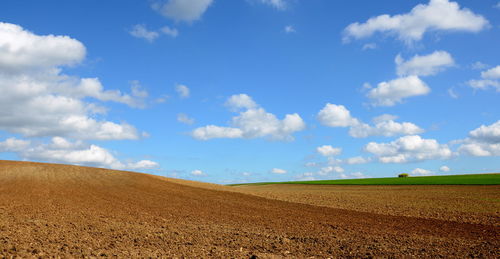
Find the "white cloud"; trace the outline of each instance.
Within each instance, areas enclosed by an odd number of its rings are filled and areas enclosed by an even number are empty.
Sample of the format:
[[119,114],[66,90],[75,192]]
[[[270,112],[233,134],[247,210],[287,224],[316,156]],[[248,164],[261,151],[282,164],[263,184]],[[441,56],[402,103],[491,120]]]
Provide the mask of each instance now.
[[279,10],[283,10],[286,9],[287,5],[285,0],[256,0],[264,4],[270,5]]
[[98,139],[102,140],[117,139],[136,139],[140,137],[135,127],[123,122],[119,124],[108,121],[100,121],[93,118],[94,113],[105,113],[105,107],[87,101],[89,97],[102,101],[111,101],[123,103],[133,107],[139,107],[143,104],[142,100],[147,96],[147,92],[143,90],[137,85],[132,85],[132,95],[124,94],[117,90],[105,90],[97,78],[78,78],[61,74],[61,66],[77,64],[83,60],[85,53],[85,47],[79,42],[66,36],[42,36],[36,35],[14,24],[0,23],[0,99],[0,129],[30,137],[55,136],[61,136],[79,139]]
[[453,88],[449,88],[447,91],[448,95],[452,98],[454,99],[458,99],[459,97],[458,92],[457,94]]
[[315,167],[319,166],[319,163],[315,162],[308,162],[303,165],[306,167]]
[[327,179],[338,178],[342,179],[355,178],[366,178],[367,176],[360,172],[348,173],[346,173],[344,169],[342,167],[338,166],[327,166],[319,169],[318,171],[314,172],[306,172],[302,174],[295,176],[295,180],[306,181],[322,179]]
[[139,160],[141,161],[127,163],[125,164],[123,169],[126,170],[137,170],[152,169],[160,167],[158,166],[160,165],[156,162],[149,160]]
[[349,174],[354,178],[365,178],[369,177],[361,172],[356,172]]
[[481,77],[485,79],[500,79],[500,65],[497,66],[486,71],[481,72]]
[[377,48],[377,44],[373,43],[366,43],[368,44],[364,44],[362,48],[362,50],[372,50]]
[[434,75],[443,70],[454,65],[455,63],[453,58],[448,52],[444,51],[436,51],[428,55],[422,56],[416,55],[411,59],[406,61],[399,55],[396,56],[395,62],[397,66],[397,74],[400,76],[414,75],[419,76],[425,76]]
[[178,94],[180,98],[188,98],[190,95],[190,89],[185,85],[179,84],[177,85],[176,85],[175,89]]
[[252,109],[257,107],[258,106],[249,95],[245,94],[236,94],[238,95],[233,95],[226,101],[225,105],[231,109],[233,111],[237,111],[240,109]]
[[473,141],[463,144],[458,148],[459,152],[463,154],[467,154],[473,156],[500,156],[500,143],[493,144],[482,142],[476,142]]
[[359,124],[354,126],[350,128],[349,133],[352,137],[359,138],[363,138],[371,136],[383,136],[387,137],[399,135],[410,135],[419,134],[425,131],[413,123],[407,122],[400,123],[392,120],[377,122],[373,127],[367,124]]
[[439,169],[439,171],[444,172],[449,172],[451,169],[447,166],[441,166]]
[[447,159],[452,156],[452,152],[447,145],[438,143],[435,139],[424,139],[417,135],[411,135],[398,138],[398,139],[389,143],[383,143],[369,142],[364,148],[364,150],[375,155],[381,163],[404,163],[414,161],[418,161],[434,159]]
[[241,129],[228,127],[223,127],[212,125],[206,125],[208,126],[201,127],[194,130],[191,134],[192,137],[199,140],[207,140],[217,138],[242,138],[243,136],[243,132]]
[[394,121],[397,117],[392,115],[386,114],[380,116],[373,119],[375,123],[374,126],[361,122],[360,120],[352,116],[349,110],[345,106],[332,104],[328,103],[318,114],[318,119],[323,125],[333,127],[350,127],[349,132],[350,136],[357,138],[365,138],[371,136],[387,136],[385,137],[400,135],[410,135],[423,133],[425,131],[413,123],[407,122],[400,123]]
[[206,176],[206,172],[205,174],[202,170],[193,170],[192,172],[191,170],[191,175],[196,176]]
[[490,143],[500,143],[500,120],[488,126],[484,125],[481,125],[480,127],[473,130],[469,133],[469,136],[473,139],[477,141],[485,142]]
[[152,6],[153,9],[157,11],[164,16],[171,19],[176,20],[174,21],[193,22],[199,20],[213,2],[213,0],[168,0],[166,1],[155,1]]
[[305,172],[305,173],[295,176],[294,178],[299,181],[307,181],[318,180],[314,177],[314,173],[310,172]]
[[177,113],[177,121],[178,121],[182,123],[190,125],[194,123],[196,121],[192,118],[191,118],[187,115],[183,113],[179,113],[178,115]]
[[305,128],[305,124],[302,119],[298,114],[287,114],[283,120],[277,119],[275,115],[267,112],[262,108],[255,109],[251,109],[241,112],[239,116],[233,117],[231,124],[242,130],[244,138],[253,138],[269,136],[273,139],[283,140],[290,139],[294,139],[291,135],[292,133],[303,130]]
[[458,3],[445,0],[430,0],[429,4],[420,4],[416,6],[408,13],[395,15],[391,16],[386,14],[371,18],[364,23],[353,23],[346,27],[344,31],[345,34],[344,41],[348,41],[352,39],[360,39],[369,37],[377,32],[388,33],[397,36],[399,39],[408,43],[421,40],[426,32],[433,31],[452,31],[479,32],[488,26],[488,21],[482,16],[474,13],[466,8],[460,8]]
[[500,2],[498,2],[498,3],[494,5],[494,8],[500,9]]
[[164,34],[172,37],[175,38],[177,37],[179,33],[177,29],[168,27],[169,26],[165,26],[161,28],[160,31]]
[[481,62],[478,61],[476,62],[472,64],[471,63],[471,68],[475,70],[481,70],[485,69],[489,67],[490,66]]
[[0,142],[0,152],[18,152],[26,149],[31,143],[30,141],[17,139],[15,138],[9,138],[2,142]]
[[413,170],[410,174],[410,175],[415,176],[424,176],[433,175],[434,173],[432,171],[420,168],[417,168]]
[[390,114],[384,114],[377,116],[372,119],[372,120],[375,124],[384,122],[389,121],[393,121],[399,118],[398,117],[398,116]]
[[321,124],[331,127],[347,127],[359,124],[359,121],[351,116],[350,111],[346,109],[344,105],[338,105],[327,103],[323,109],[318,113],[317,117]]
[[305,124],[301,117],[297,114],[287,114],[283,120],[279,120],[275,115],[267,112],[256,104],[248,95],[232,95],[225,104],[233,110],[236,108],[245,108],[245,110],[239,112],[239,115],[232,118],[231,123],[231,127],[223,127],[212,125],[198,128],[193,131],[191,135],[195,138],[201,140],[206,140],[214,138],[252,138],[267,137],[276,140],[293,140],[292,133],[305,129]]
[[148,42],[152,42],[157,39],[160,35],[159,33],[155,31],[151,31],[147,29],[145,25],[141,24],[137,24],[136,26],[135,24],[129,32],[130,34],[131,35],[137,38],[141,38],[147,40]]
[[287,33],[294,33],[296,32],[295,28],[291,25],[287,25],[289,26],[285,26],[284,31]]
[[122,170],[136,170],[151,169],[159,167],[159,164],[150,160],[142,160],[135,162],[124,162],[120,161],[116,158],[106,149],[96,145],[89,145],[79,141],[73,142],[61,137],[53,137],[50,143],[46,144],[35,144],[30,141],[10,138],[0,143],[0,152],[16,152],[22,159],[37,160],[48,162],[63,163],[100,167]]
[[173,38],[177,37],[179,33],[177,29],[168,27],[169,26],[165,26],[161,28],[157,31],[148,30],[146,26],[143,24],[138,24],[133,26],[131,30],[129,31],[130,35],[131,35],[137,38],[141,38],[146,40],[151,43],[161,36],[161,34],[164,34],[169,36]]
[[470,86],[475,89],[486,90],[490,88],[496,89],[497,92],[500,92],[500,65],[485,71],[481,72],[481,75],[482,79],[474,80],[470,80],[466,83]]
[[111,101],[125,104],[131,107],[138,108],[144,108],[145,106],[144,101],[149,95],[147,91],[141,86],[139,81],[134,80],[130,82],[131,86],[131,94],[124,94],[118,90],[105,90],[98,78],[82,78],[76,85],[72,87],[58,86],[57,90],[58,92],[72,97],[82,99],[80,98],[91,97],[101,101]]
[[323,176],[328,175],[334,173],[339,173],[339,174],[344,172],[345,171],[342,167],[338,166],[328,166],[320,169],[317,173],[319,175]]
[[371,160],[370,158],[366,158],[359,156],[355,157],[352,157],[344,160],[345,163],[348,164],[352,165],[353,164],[365,164],[370,162]]
[[467,82],[472,88],[482,90],[487,90],[491,88],[494,89],[496,89],[496,92],[500,92],[500,81],[498,80],[481,79],[479,80],[470,80]]
[[500,120],[488,126],[483,125],[469,132],[469,138],[463,140],[458,150],[461,153],[470,155],[475,156],[500,156]]
[[409,76],[395,79],[387,82],[382,82],[377,85],[377,87],[372,89],[368,92],[367,97],[371,99],[373,105],[378,106],[393,106],[399,103],[403,102],[403,99],[415,96],[426,95],[431,91],[429,87],[417,76]]
[[271,173],[278,174],[286,174],[287,172],[286,170],[278,168],[273,168],[271,171]]
[[319,147],[318,148],[317,146],[316,151],[323,156],[327,157],[332,156],[339,155],[342,151],[342,149],[340,148],[335,148],[330,145],[324,145]]
[[34,69],[42,69],[65,65],[73,65],[79,63],[84,59],[86,52],[85,46],[80,42],[67,36],[44,35],[40,36],[23,29],[21,26],[13,24],[0,22],[0,71],[8,73],[30,71]]

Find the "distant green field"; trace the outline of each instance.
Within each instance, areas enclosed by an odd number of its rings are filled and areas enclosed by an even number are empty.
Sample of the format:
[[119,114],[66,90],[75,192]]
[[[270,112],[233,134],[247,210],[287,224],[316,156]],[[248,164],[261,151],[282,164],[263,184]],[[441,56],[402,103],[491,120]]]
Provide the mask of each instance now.
[[300,181],[280,182],[264,182],[256,183],[234,184],[229,186],[248,185],[258,185],[281,184],[297,184],[320,185],[500,185],[500,174],[496,173],[497,174],[483,174],[461,175],[431,176],[414,177],[400,178],[396,177],[388,178],[377,178],[355,179],[331,180]]

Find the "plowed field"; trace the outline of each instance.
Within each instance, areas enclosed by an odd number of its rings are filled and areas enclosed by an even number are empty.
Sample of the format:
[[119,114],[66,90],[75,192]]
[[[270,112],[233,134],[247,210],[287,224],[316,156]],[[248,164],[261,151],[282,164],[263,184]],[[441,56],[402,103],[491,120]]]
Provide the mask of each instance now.
[[0,161],[0,256],[44,257],[49,256],[74,257],[91,256],[146,257],[150,256],[181,257],[225,257],[248,258],[254,256],[261,258],[298,257],[370,257],[374,256],[395,257],[407,256],[428,257],[444,256],[453,257],[474,256],[496,258],[500,257],[499,227],[484,221],[480,224],[440,219],[369,212],[352,209],[321,206],[265,198],[247,194],[228,191],[235,188],[176,180],[141,174],[83,167],[22,162]]

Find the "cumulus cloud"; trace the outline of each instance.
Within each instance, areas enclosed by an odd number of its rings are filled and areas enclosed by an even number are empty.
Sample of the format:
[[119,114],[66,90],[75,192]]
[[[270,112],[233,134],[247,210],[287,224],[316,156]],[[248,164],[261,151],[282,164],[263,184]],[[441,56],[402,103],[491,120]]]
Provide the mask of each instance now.
[[372,89],[368,92],[367,97],[371,99],[374,106],[393,106],[399,103],[402,103],[405,98],[424,95],[428,94],[431,91],[427,84],[421,80],[418,76],[413,75],[411,76],[403,77],[399,78],[386,82],[385,81],[378,84],[377,87]]
[[394,141],[387,143],[382,143],[370,142],[364,147],[364,151],[374,154],[381,163],[404,163],[414,161],[418,161],[436,159],[449,159],[453,154],[447,145],[438,143],[435,139],[424,139],[417,135],[410,135],[401,137]]
[[500,79],[500,65],[498,66],[497,66],[488,70],[481,72],[481,77],[487,79]]
[[461,142],[463,143],[459,147],[458,151],[463,154],[474,156],[500,156],[500,120],[490,125],[483,125],[469,132],[469,137]]
[[419,134],[425,131],[413,123],[407,122],[400,123],[392,120],[387,120],[376,123],[373,127],[364,123],[356,125],[350,128],[349,133],[352,137],[359,138],[363,138],[371,136],[383,136],[387,137],[399,135],[410,135]]
[[199,140],[207,140],[217,138],[242,138],[243,136],[243,132],[241,129],[228,127],[222,127],[214,125],[206,125],[208,126],[201,127],[194,130],[191,134],[192,137]]
[[245,94],[236,94],[238,95],[233,95],[226,101],[225,105],[234,111],[238,111],[240,109],[253,109],[257,107],[258,106],[249,95]]
[[475,89],[482,90],[494,89],[497,91],[495,92],[500,92],[500,81],[498,80],[482,79],[478,79],[480,80],[470,80],[466,83],[470,84],[468,85]]
[[473,63],[470,67],[475,70],[481,70],[485,69],[489,67],[490,66],[479,61],[477,61]]
[[177,113],[177,121],[178,121],[182,123],[190,125],[194,123],[196,121],[192,118],[191,118],[187,115],[183,113],[179,113],[178,115]]
[[365,178],[369,177],[361,172],[353,172],[355,173],[351,173],[350,176],[354,177],[352,178],[359,178],[357,179]]
[[362,48],[362,50],[372,50],[377,48],[377,44],[373,43],[366,43],[368,44],[364,44]]
[[179,33],[177,29],[166,26],[165,26],[160,29],[160,32],[173,38],[175,38],[177,37]]
[[196,176],[206,176],[206,172],[205,174],[202,170],[197,170],[199,169],[191,171],[191,175]]
[[323,167],[316,173],[319,175],[323,176],[328,175],[334,173],[344,173],[345,170],[342,167],[338,166],[325,166],[327,167]]
[[398,117],[398,116],[390,114],[383,114],[378,116],[377,116],[372,119],[373,123],[379,123],[389,121],[393,121],[399,118]]
[[355,157],[353,157],[345,159],[344,162],[344,163],[352,165],[355,164],[365,164],[371,162],[371,160],[370,158],[366,158],[359,156]]
[[441,166],[439,169],[439,171],[444,172],[449,172],[451,169],[447,166]]
[[424,176],[433,175],[434,173],[432,171],[420,168],[417,168],[413,170],[410,174],[410,175],[415,176]]
[[151,43],[152,42],[159,38],[161,34],[164,34],[174,38],[178,36],[178,30],[174,28],[171,28],[167,26],[165,26],[158,30],[159,31],[148,30],[144,24],[138,24],[133,26],[131,30],[129,30],[129,34],[137,38],[141,38]]
[[454,99],[458,99],[459,98],[459,94],[455,92],[456,91],[452,88],[449,88],[447,91],[448,95],[452,98]]
[[7,73],[20,72],[25,72],[34,69],[40,69],[51,68],[63,65],[73,65],[79,63],[84,59],[86,52],[85,46],[80,42],[67,36],[44,35],[40,36],[24,29],[20,26],[13,24],[0,22],[0,70]]
[[344,169],[342,167],[338,166],[327,166],[319,169],[318,171],[314,172],[307,172],[297,175],[294,177],[296,180],[305,181],[323,179],[330,179],[335,178],[339,179],[360,178],[366,178],[367,176],[360,172],[348,173],[346,173]]
[[168,18],[172,19],[176,21],[189,22],[193,22],[199,20],[213,2],[213,0],[169,0],[165,1],[155,1],[151,7],[162,15]]
[[436,51],[430,54],[422,56],[416,55],[409,60],[405,61],[401,56],[402,55],[397,55],[395,62],[397,66],[397,74],[400,76],[416,75],[417,76],[425,76],[434,75],[443,70],[455,64],[454,60],[448,52],[444,51]]
[[14,138],[9,138],[4,141],[0,142],[0,152],[19,152],[26,149],[31,143],[30,141],[26,140],[22,140]]
[[286,174],[287,172],[286,170],[278,168],[273,168],[271,171],[271,173],[278,174]]
[[296,32],[295,28],[291,25],[287,25],[289,26],[285,26],[284,29],[285,33],[294,33]]
[[393,16],[386,14],[370,18],[364,23],[355,22],[347,26],[344,31],[344,41],[348,42],[352,39],[358,39],[367,38],[378,32],[397,36],[398,39],[408,43],[421,40],[425,33],[432,31],[451,31],[478,32],[486,28],[490,23],[482,16],[474,13],[470,10],[466,8],[461,8],[458,3],[445,0],[430,0],[429,4],[420,4],[414,7],[409,13],[393,15]]
[[0,152],[15,152],[23,159],[36,160],[48,162],[65,163],[80,165],[100,167],[121,170],[140,170],[158,168],[159,164],[150,160],[142,160],[135,162],[122,162],[115,157],[106,149],[96,145],[88,145],[81,141],[72,142],[62,137],[53,137],[50,143],[44,144],[35,144],[30,141],[10,138],[0,143]]
[[338,105],[327,103],[323,109],[318,113],[317,117],[321,124],[331,127],[347,127],[356,125],[360,123],[357,119],[352,117],[349,110],[348,110],[342,105]]
[[160,35],[158,32],[148,30],[144,24],[137,24],[136,26],[135,24],[129,32],[130,34],[131,35],[137,38],[141,38],[147,40],[148,42],[152,42],[157,39]]
[[301,117],[297,114],[287,114],[284,119],[280,120],[273,114],[267,112],[256,104],[248,95],[232,95],[225,104],[233,110],[236,108],[242,108],[243,110],[239,111],[239,115],[231,118],[231,127],[223,127],[214,125],[210,125],[198,128],[193,131],[191,135],[195,138],[201,140],[206,140],[216,138],[244,138],[249,139],[253,138],[266,137],[276,140],[293,140],[292,133],[305,129],[305,124]]
[[335,148],[330,145],[324,145],[319,147],[318,148],[317,146],[316,151],[323,156],[328,157],[338,155],[342,152],[342,149],[340,148]]
[[294,178],[299,181],[308,181],[317,180],[315,176],[314,178],[314,173],[312,172],[306,172],[295,176]]
[[101,101],[112,101],[126,104],[132,107],[141,107],[147,94],[139,85],[132,85],[132,95],[124,94],[117,90],[105,90],[98,78],[79,78],[61,74],[61,67],[76,64],[82,61],[85,55],[85,46],[78,41],[66,36],[42,36],[34,34],[17,25],[6,23],[0,23],[0,96],[0,129],[30,137],[59,136],[70,137],[78,139],[97,139],[101,140],[120,139],[137,139],[140,135],[134,127],[124,122],[118,123],[94,119],[93,115],[97,113],[103,114],[107,109],[98,104],[88,102],[89,97]]
[[470,86],[475,89],[483,90],[487,90],[491,88],[496,89],[497,92],[500,92],[500,65],[485,71],[481,72],[481,79],[474,80],[470,80],[466,83]]
[[483,142],[494,143],[500,143],[500,121],[498,121],[488,126],[484,125],[481,125],[480,127],[473,130],[469,133],[469,135],[472,139]]
[[190,89],[185,85],[179,84],[177,85],[176,85],[175,89],[178,94],[180,98],[188,98],[190,95]]
[[[0,23],[0,93],[0,130],[29,137],[52,137],[51,143],[44,143],[39,140],[26,140],[10,138],[0,143],[0,152],[15,152],[21,159],[27,159],[103,167],[115,169],[137,170],[157,167],[158,163],[148,160],[133,162],[123,162],[114,157],[108,150],[97,145],[87,144],[80,140],[110,140],[137,139],[146,133],[140,133],[132,126],[125,122],[117,123],[95,118],[96,115],[102,116],[107,112],[107,108],[94,101],[123,103],[131,107],[140,108],[144,107],[144,101],[149,95],[140,85],[139,81],[131,81],[131,94],[125,94],[118,90],[106,90],[97,78],[82,78],[62,74],[63,67],[80,64],[85,56],[85,46],[78,41],[67,36],[37,35],[14,24]],[[67,140],[72,137],[75,141]]]
[[362,122],[358,119],[352,116],[349,110],[344,106],[327,103],[323,109],[319,112],[317,117],[321,124],[331,127],[350,127],[349,132],[350,136],[357,138],[364,138],[372,136],[387,136],[385,137],[400,135],[410,135],[423,133],[425,131],[413,123],[407,122],[400,123],[393,121],[398,118],[393,115],[385,114],[373,119],[375,125],[370,125]]
[[264,4],[265,4],[269,5],[279,10],[283,10],[286,9],[287,5],[285,0],[255,0]]

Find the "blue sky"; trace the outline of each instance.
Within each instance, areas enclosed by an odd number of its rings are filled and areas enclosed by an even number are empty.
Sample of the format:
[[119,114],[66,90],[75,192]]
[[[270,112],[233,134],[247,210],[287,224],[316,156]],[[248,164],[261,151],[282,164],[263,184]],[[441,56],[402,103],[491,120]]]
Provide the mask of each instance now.
[[394,176],[402,172],[418,175],[495,172],[500,170],[500,23],[500,2],[487,0],[451,1],[446,0],[416,1],[243,0],[27,1],[5,0],[0,3],[0,124],[0,159],[26,160],[65,163],[147,172],[166,176],[220,183]]

